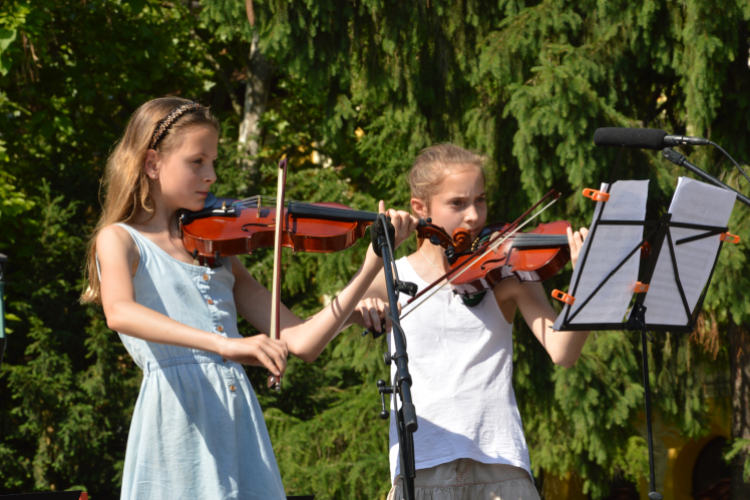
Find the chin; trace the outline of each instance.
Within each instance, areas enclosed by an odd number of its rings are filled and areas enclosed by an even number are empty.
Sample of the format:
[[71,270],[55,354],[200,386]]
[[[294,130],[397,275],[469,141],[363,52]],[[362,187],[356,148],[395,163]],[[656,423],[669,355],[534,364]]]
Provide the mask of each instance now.
[[183,209],[188,211],[195,212],[202,210],[205,206],[205,201],[201,200],[202,201],[197,201],[190,204],[186,204],[182,206]]

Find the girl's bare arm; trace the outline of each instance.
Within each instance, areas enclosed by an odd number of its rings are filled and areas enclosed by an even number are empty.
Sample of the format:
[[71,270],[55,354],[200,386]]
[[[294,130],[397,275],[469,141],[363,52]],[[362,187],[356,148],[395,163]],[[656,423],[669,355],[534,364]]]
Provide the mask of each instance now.
[[[557,317],[557,313],[551,305],[543,287],[540,283],[521,283],[511,278],[504,281],[495,288],[495,297],[501,306],[509,301],[517,305],[527,323],[536,337],[546,349],[554,363],[566,367],[572,367],[580,356],[584,345],[590,333],[586,331],[555,331],[552,327]],[[575,267],[584,240],[588,233],[587,228],[583,228],[579,231],[568,230],[568,237],[571,256],[571,264]]]
[[152,342],[202,350],[214,353],[241,363],[265,367],[274,374],[281,375],[286,367],[287,349],[283,342],[270,340],[266,337],[260,336],[243,339],[229,339],[217,334],[200,330],[183,324],[136,302],[131,272],[133,264],[138,260],[138,250],[130,234],[123,228],[116,226],[109,226],[101,231],[96,241],[101,271],[101,289],[102,303],[109,328],[124,334]]
[[[361,298],[372,290],[377,290],[378,286],[373,283],[376,277],[382,276],[382,259],[378,258],[370,245],[363,265],[338,296],[324,309],[305,320],[300,319],[282,304],[280,310],[280,321],[281,339],[287,343],[289,352],[308,362],[314,361],[337,334],[352,323],[351,316]],[[233,258],[233,271],[235,275],[235,300],[239,313],[255,327],[266,333],[270,327],[271,293],[251,276],[237,258]],[[396,231],[396,242],[397,246],[414,231],[417,220],[404,212],[388,211]]]

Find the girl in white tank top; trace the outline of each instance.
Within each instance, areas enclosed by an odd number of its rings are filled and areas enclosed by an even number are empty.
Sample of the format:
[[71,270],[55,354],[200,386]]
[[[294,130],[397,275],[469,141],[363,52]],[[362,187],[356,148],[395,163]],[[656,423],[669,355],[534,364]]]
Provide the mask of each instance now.
[[[556,332],[551,329],[557,314],[549,303],[540,283],[523,283],[511,278],[501,282],[476,305],[470,308],[448,288],[437,293],[401,322],[408,342],[409,368],[412,379],[412,398],[417,411],[419,427],[414,436],[417,475],[415,481],[417,499],[461,499],[488,498],[539,499],[531,479],[530,460],[512,384],[512,321],[517,307],[534,334],[557,364],[568,367],[576,363],[589,332]],[[409,174],[412,192],[411,207],[414,214],[444,228],[451,235],[456,228],[466,228],[475,239],[486,223],[484,158],[457,146],[442,144],[425,149],[416,159]],[[441,247],[426,240],[418,242],[418,251],[396,262],[400,279],[417,284],[420,290],[446,273],[450,267]],[[388,311],[385,279],[378,276],[351,318],[363,326],[380,330],[380,320]],[[391,477],[394,484],[388,499],[402,499],[398,442],[394,421],[391,417],[390,442]],[[572,265],[576,262],[579,250],[588,230],[568,234]],[[403,308],[401,314],[411,309],[411,305]],[[407,298],[401,296],[403,307]]]

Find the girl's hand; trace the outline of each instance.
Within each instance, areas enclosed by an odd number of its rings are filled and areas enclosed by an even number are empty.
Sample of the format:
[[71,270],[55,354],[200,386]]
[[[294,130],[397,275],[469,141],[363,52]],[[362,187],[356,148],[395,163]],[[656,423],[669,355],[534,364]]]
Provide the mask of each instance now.
[[390,219],[391,224],[394,226],[395,232],[394,250],[416,230],[419,219],[413,216],[407,212],[393,209],[388,209],[386,212],[384,203],[381,199],[379,203],[379,212],[381,213],[385,212]]
[[224,346],[220,353],[223,357],[239,363],[254,366],[262,366],[268,369],[275,377],[282,377],[287,364],[288,350],[286,342],[282,340],[274,340],[263,334],[259,334],[255,336],[238,339],[234,338],[226,339]]
[[[380,299],[381,298],[366,298],[360,301],[355,308],[355,312],[361,314],[363,322],[362,326],[368,329],[372,328],[377,332],[382,332],[383,320],[385,318],[385,331],[390,332],[392,328],[392,321],[389,315],[390,307],[388,303]],[[400,304],[399,309],[400,312]]]
[[579,253],[583,245],[583,243],[589,231],[586,227],[582,228],[578,231],[573,232],[571,228],[567,228],[567,233],[568,241],[570,249],[571,263],[574,269],[577,262],[579,255]]

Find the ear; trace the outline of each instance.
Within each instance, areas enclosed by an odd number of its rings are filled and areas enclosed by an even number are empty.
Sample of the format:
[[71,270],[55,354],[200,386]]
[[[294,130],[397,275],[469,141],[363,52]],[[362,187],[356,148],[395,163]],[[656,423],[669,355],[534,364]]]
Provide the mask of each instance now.
[[149,179],[153,180],[157,180],[159,176],[159,162],[158,153],[153,149],[148,149],[144,161],[144,172]]
[[424,219],[429,216],[429,212],[426,203],[422,200],[418,198],[411,198],[410,202],[412,209],[416,215],[420,218]]

